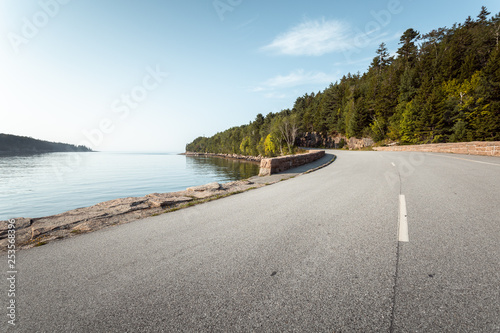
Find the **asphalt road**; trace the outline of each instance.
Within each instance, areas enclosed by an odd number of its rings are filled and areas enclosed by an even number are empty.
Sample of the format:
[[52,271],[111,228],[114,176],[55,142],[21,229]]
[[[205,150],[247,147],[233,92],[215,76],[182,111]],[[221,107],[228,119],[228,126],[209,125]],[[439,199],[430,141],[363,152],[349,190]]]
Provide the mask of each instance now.
[[[474,156],[393,152],[361,152],[335,151],[338,157],[334,163],[320,170],[269,186],[182,210],[19,252],[17,256],[16,307],[16,331],[21,332],[347,332],[500,332],[500,158]],[[4,277],[1,281],[2,310],[6,312],[7,281]],[[10,331],[6,316],[2,315],[1,329]],[[404,226],[398,227],[407,220],[407,240]],[[406,214],[399,214],[402,206],[406,206]]]

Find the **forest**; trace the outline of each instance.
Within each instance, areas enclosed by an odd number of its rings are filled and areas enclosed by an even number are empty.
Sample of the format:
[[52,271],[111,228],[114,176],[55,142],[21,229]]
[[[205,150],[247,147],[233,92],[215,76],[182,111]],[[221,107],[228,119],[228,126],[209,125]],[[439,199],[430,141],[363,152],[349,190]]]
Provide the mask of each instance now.
[[77,146],[69,144],[52,142],[39,140],[28,137],[5,134],[0,134],[0,154],[32,154],[52,152],[89,152],[93,150],[84,146]]
[[469,16],[464,23],[455,24],[450,28],[439,28],[423,34],[410,28],[402,34],[395,57],[390,55],[384,42],[376,50],[372,63],[364,74],[348,74],[318,93],[307,94],[297,98],[292,109],[285,109],[278,113],[260,114],[249,124],[231,128],[210,137],[199,137],[185,146],[187,151],[250,155],[273,156],[294,153],[297,138],[306,133],[317,133],[323,136],[370,137],[380,146],[388,143],[409,144],[500,140],[500,13],[493,15],[483,6],[478,16],[474,19]]

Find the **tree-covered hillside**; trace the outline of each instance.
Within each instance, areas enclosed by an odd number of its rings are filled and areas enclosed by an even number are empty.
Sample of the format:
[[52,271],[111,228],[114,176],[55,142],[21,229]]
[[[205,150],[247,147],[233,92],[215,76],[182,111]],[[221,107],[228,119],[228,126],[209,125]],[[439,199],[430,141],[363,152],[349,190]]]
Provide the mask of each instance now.
[[77,146],[69,144],[49,142],[35,139],[28,137],[18,136],[6,134],[0,134],[0,153],[17,154],[45,153],[48,152],[88,152],[92,150],[84,146]]
[[370,66],[364,74],[347,74],[340,81],[333,83],[322,92],[308,94],[297,98],[293,108],[266,115],[258,114],[255,120],[247,125],[232,128],[208,138],[201,136],[186,146],[186,151],[272,156],[293,151],[296,138],[305,132],[315,132],[325,136],[343,135],[347,137],[370,137],[380,143],[394,141],[405,144],[470,141],[475,140],[500,140],[500,13],[492,16],[483,6],[477,18],[468,17],[465,22],[449,28],[440,28],[423,34],[410,28],[401,35],[397,56],[391,57],[384,43],[380,45]]

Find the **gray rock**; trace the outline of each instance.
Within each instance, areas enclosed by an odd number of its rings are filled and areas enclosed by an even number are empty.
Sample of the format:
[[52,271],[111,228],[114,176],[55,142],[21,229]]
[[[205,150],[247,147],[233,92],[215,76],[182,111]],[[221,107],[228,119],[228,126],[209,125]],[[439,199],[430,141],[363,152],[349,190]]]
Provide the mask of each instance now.
[[188,202],[193,200],[193,198],[185,196],[178,196],[174,194],[176,193],[155,193],[146,195],[146,198],[147,196],[150,207],[162,207],[171,206],[180,203]]
[[[112,200],[100,203],[93,206],[76,209],[52,216],[37,218],[16,218],[16,242],[19,248],[29,248],[41,241],[45,242],[73,236],[82,233],[91,232],[108,226],[126,223],[164,212],[166,207],[176,207],[185,202],[189,202],[198,199],[203,199],[245,190],[253,186],[259,187],[264,185],[254,185],[249,179],[222,184],[216,182],[200,186],[192,187],[184,191],[169,193],[154,193],[141,197],[131,197]],[[8,222],[3,220],[0,224],[0,251],[5,251],[8,243]]]
[[197,191],[195,192],[204,191],[216,191],[220,190],[221,186],[219,183],[215,182],[209,184],[193,187],[187,188],[187,191]]

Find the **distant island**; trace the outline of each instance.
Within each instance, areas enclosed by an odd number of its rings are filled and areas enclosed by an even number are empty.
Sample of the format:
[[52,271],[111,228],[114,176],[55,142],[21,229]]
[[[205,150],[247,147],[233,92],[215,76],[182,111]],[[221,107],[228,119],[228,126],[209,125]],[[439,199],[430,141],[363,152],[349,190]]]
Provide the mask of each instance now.
[[34,139],[34,138],[0,133],[0,154],[31,154],[55,152],[91,152],[92,150],[85,146],[78,146],[70,144],[52,142]]

